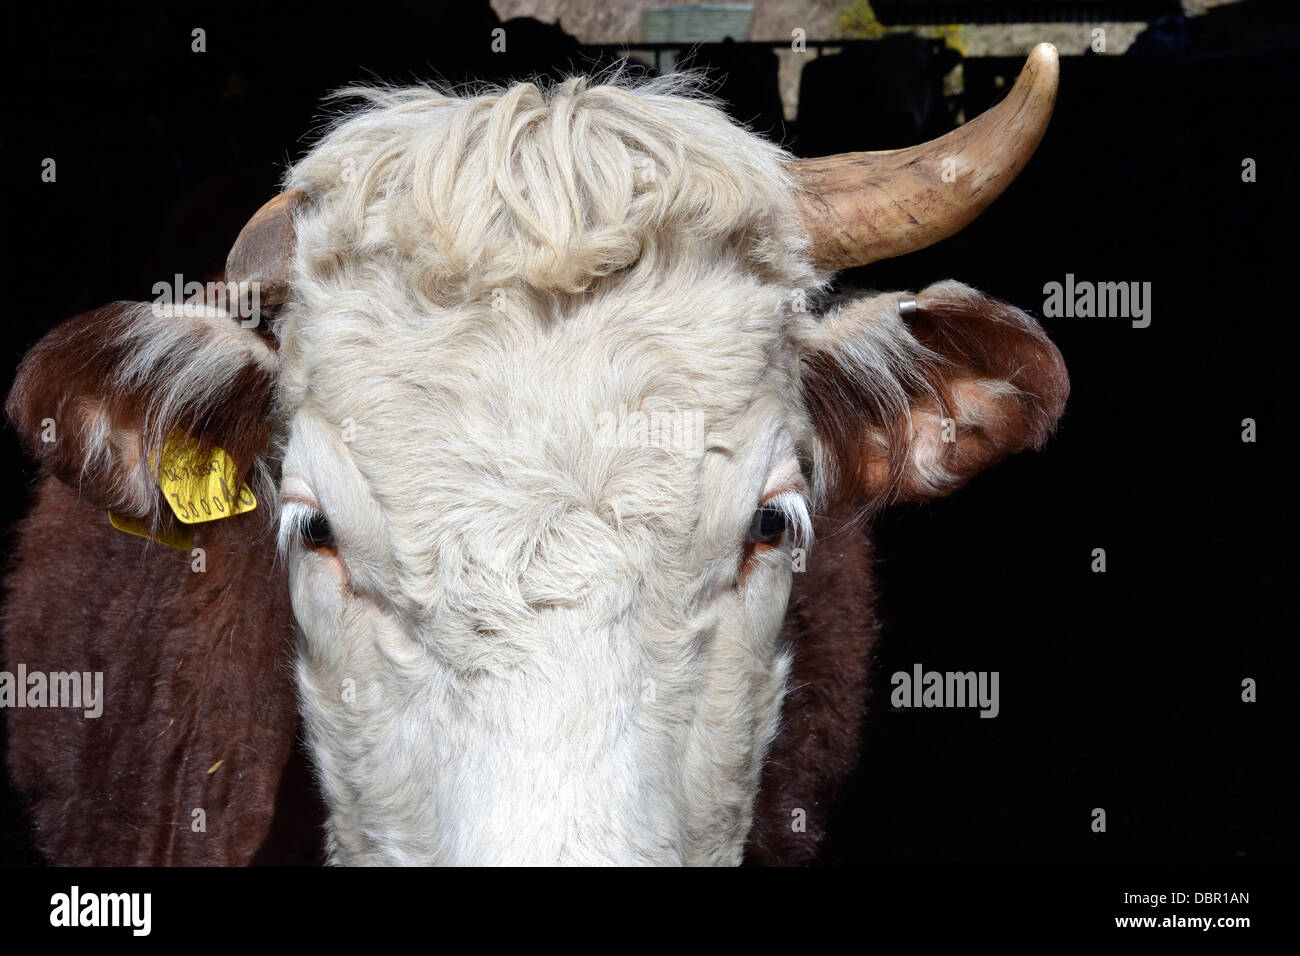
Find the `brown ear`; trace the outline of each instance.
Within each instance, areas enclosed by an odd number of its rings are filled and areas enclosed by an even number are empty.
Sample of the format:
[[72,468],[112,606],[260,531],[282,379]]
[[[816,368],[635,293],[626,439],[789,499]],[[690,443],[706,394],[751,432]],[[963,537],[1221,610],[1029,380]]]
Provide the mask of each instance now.
[[1009,454],[1043,445],[1062,413],[1070,386],[1061,355],[1034,320],[1018,309],[951,280],[926,288],[915,297],[915,310],[908,313],[905,294],[888,294],[853,300],[817,325],[803,342],[802,369],[804,397],[819,436],[826,489],[831,499],[877,505],[901,501],[921,501],[943,496]]
[[150,303],[118,302],[73,318],[48,333],[22,360],[5,409],[29,450],[47,470],[91,500],[122,515],[166,524],[167,509],[149,466],[168,435],[178,430],[199,441],[202,452],[219,445],[236,461],[240,482],[247,479],[269,438],[269,416],[277,363],[275,354],[256,333],[223,312],[198,306],[163,307]]

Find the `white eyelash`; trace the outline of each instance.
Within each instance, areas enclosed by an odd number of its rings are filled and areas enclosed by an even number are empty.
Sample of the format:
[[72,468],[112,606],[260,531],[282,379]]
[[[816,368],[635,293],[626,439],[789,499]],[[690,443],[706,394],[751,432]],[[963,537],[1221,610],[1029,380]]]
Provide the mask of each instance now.
[[786,490],[772,497],[763,503],[763,507],[776,509],[782,512],[786,519],[790,531],[792,547],[809,548],[813,542],[814,535],[811,515],[807,501],[803,494],[794,490]]
[[277,538],[277,550],[282,557],[287,555],[294,542],[303,535],[312,519],[322,514],[317,508],[296,500],[282,501],[280,512],[280,520]]

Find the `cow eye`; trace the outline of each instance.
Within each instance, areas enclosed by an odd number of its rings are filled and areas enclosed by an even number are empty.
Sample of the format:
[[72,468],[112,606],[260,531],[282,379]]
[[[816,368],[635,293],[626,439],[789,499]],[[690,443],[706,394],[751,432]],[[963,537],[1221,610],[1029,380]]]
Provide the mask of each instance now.
[[747,542],[751,544],[769,544],[780,538],[788,528],[788,519],[784,511],[778,508],[769,506],[762,506],[756,511],[747,535]]
[[302,536],[305,542],[315,548],[331,547],[335,545],[332,529],[326,517],[319,513],[314,513],[302,526]]

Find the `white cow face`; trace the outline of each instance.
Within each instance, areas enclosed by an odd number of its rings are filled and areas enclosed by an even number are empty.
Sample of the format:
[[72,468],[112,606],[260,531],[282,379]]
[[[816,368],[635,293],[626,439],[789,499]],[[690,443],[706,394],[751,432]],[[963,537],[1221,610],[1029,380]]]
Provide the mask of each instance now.
[[809,523],[808,425],[797,394],[790,302],[820,284],[799,253],[800,236],[777,218],[790,201],[779,153],[704,106],[679,97],[570,83],[546,100],[533,87],[462,101],[419,91],[380,96],[374,109],[339,126],[293,173],[314,203],[298,226],[293,305],[279,327],[285,445],[281,485],[294,606],[303,634],[300,676],[305,712],[327,789],[334,859],[349,862],[739,862],[765,747],[775,731],[787,661],[778,639],[791,579],[791,550]]
[[792,551],[809,525],[809,430],[793,385],[791,345],[782,340],[779,292],[751,283],[736,312],[735,285],[708,284],[650,317],[617,290],[546,322],[526,309],[467,308],[407,315],[387,311],[370,296],[346,297],[287,331],[280,351],[294,386],[281,485],[293,604],[302,632],[300,680],[310,733],[326,782],[334,857],[341,862],[738,863],[765,748],[775,729],[788,659],[778,639],[792,576]]

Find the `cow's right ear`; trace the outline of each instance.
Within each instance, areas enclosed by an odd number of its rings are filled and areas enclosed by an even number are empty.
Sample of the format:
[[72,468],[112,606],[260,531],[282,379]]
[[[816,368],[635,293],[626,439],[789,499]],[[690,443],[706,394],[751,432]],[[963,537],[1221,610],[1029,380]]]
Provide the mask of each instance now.
[[871,507],[899,501],[926,501],[945,495],[1009,454],[1043,446],[1062,414],[1070,384],[1061,354],[1029,314],[953,280],[932,285],[913,297],[898,293],[852,298],[819,322],[801,329],[801,368],[803,395],[818,434],[820,483],[829,499]]
[[240,482],[247,480],[269,440],[271,404],[278,361],[275,352],[259,334],[221,310],[193,305],[166,307],[151,303],[117,302],[73,318],[48,333],[22,360],[5,409],[29,450],[45,469],[90,499],[126,517],[142,519],[156,528],[165,520],[166,506],[150,464],[158,461],[164,441],[178,431],[198,441],[200,455],[218,446],[234,460]]

